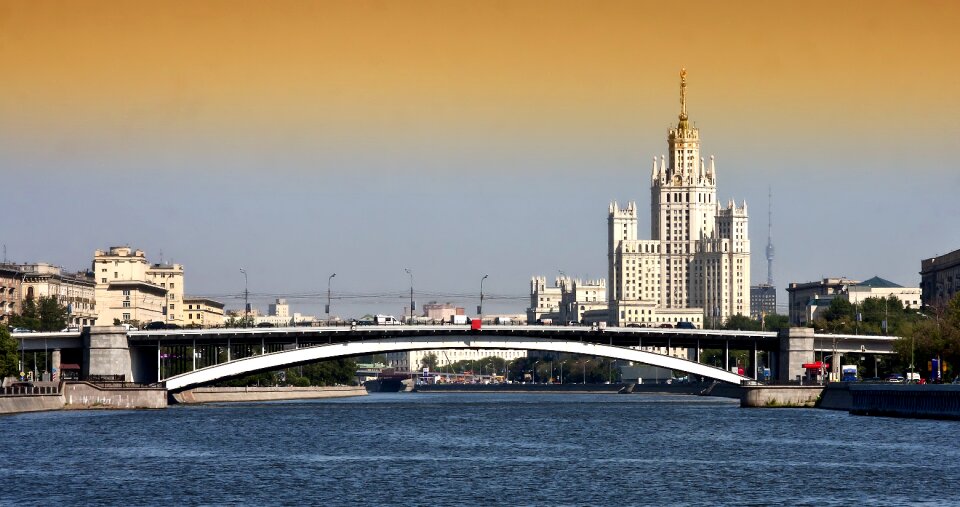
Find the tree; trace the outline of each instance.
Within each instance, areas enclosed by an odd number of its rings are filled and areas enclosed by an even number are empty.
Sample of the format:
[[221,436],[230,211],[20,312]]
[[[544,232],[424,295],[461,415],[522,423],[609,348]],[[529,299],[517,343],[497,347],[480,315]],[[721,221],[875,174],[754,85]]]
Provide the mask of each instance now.
[[67,311],[66,307],[58,303],[55,297],[40,296],[39,301],[30,296],[24,300],[20,314],[12,317],[10,322],[12,327],[20,327],[42,332],[59,331],[65,327],[67,322]]
[[760,323],[757,321],[741,314],[737,314],[728,318],[723,327],[728,330],[735,330],[756,331],[760,331]]
[[421,360],[421,365],[423,368],[427,368],[431,371],[434,371],[436,369],[438,361],[436,354],[431,352],[425,355]]
[[909,366],[912,360],[916,370],[929,373],[928,362],[937,357],[946,364],[946,378],[956,377],[957,373],[957,366],[960,362],[960,293],[942,307],[928,307],[924,309],[923,319],[908,322],[901,329],[909,329],[909,334],[901,334],[901,338],[894,345],[902,366]]
[[19,372],[18,367],[18,360],[17,343],[10,335],[8,329],[0,325],[0,379],[9,376],[18,376]]
[[789,317],[785,315],[774,314],[764,315],[764,330],[769,331],[777,331],[791,327],[790,326],[789,321]]

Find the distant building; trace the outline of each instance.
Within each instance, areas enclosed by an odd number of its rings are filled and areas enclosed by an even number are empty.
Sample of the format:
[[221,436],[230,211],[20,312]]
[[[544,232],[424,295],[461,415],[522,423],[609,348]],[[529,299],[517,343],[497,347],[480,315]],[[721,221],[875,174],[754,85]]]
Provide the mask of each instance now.
[[600,311],[606,316],[607,304],[606,280],[601,279],[585,281],[564,276],[555,278],[553,287],[547,285],[546,277],[539,276],[531,278],[530,289],[530,306],[527,310],[527,322],[531,324],[539,322],[544,323],[549,322],[555,324],[584,323],[588,320],[595,320]]
[[758,320],[764,316],[776,313],[776,304],[777,300],[776,289],[773,285],[767,284],[759,284],[755,286],[751,286],[751,318]]
[[947,304],[956,294],[960,293],[960,249],[943,255],[922,260],[920,273],[921,277],[922,301],[923,306],[942,306]]
[[0,324],[8,324],[11,316],[20,312],[20,305],[22,289],[22,272],[14,265],[4,264],[0,266]]
[[434,301],[422,305],[423,315],[427,320],[437,322],[449,322],[452,316],[459,315],[465,315],[465,309],[448,303],[438,303]]
[[809,309],[823,306],[823,300],[828,305],[833,296],[845,291],[848,286],[860,282],[842,277],[837,278],[825,278],[818,282],[790,283],[787,288],[788,296],[788,315],[790,324],[796,326],[804,326],[815,319]]
[[842,298],[855,305],[862,304],[867,298],[883,298],[896,297],[906,309],[918,309],[920,305],[920,287],[905,287],[879,277],[875,276],[862,282],[843,278],[826,278],[818,282],[798,283],[791,283],[787,289],[789,296],[790,324],[795,325],[806,325],[819,318],[835,298]]
[[900,300],[905,309],[919,309],[921,305],[921,291],[920,287],[905,287],[877,276],[875,276],[867,280],[854,284],[848,286],[845,295],[849,302],[853,304],[859,304],[868,298],[884,298],[895,297]]
[[183,300],[185,318],[187,326],[195,326],[203,328],[216,327],[224,326],[224,304],[211,299],[203,298],[185,297]]
[[175,324],[181,326],[186,325],[183,312],[184,282],[184,270],[181,264],[154,264],[145,270],[146,280],[167,290],[165,305],[165,321],[170,324]]
[[55,266],[45,263],[21,264],[23,280],[22,290],[24,299],[29,298],[52,297],[61,305],[67,308],[67,324],[73,326],[82,326],[93,325],[97,317],[95,298],[95,283],[91,273],[86,272],[66,273],[59,266]]
[[[489,357],[495,357],[502,358],[508,362],[520,358],[527,357],[527,350],[481,349],[441,349],[439,350],[427,350],[409,351],[386,353],[386,359],[387,365],[400,370],[419,371],[424,367],[423,362],[424,358],[430,354],[434,354],[437,358],[436,367],[431,371],[444,371],[444,367],[460,361],[474,361]],[[486,370],[493,373],[502,373],[491,370]]]

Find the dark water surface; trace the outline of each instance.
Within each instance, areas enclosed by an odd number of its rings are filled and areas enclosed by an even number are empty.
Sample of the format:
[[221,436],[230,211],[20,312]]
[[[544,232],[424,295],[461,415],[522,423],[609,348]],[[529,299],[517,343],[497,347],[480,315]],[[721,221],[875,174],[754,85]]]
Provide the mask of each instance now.
[[846,505],[960,505],[960,423],[852,416],[845,413],[810,409],[740,409],[736,402],[710,398],[658,395],[400,393],[324,401],[172,407],[161,411],[63,411],[0,417],[0,505],[185,505],[208,504],[294,505],[711,505],[719,504]]

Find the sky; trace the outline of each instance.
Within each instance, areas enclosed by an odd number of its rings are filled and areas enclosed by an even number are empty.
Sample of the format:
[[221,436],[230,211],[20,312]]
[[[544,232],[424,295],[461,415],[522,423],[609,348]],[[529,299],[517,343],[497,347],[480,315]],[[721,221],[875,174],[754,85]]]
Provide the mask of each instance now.
[[767,193],[773,193],[774,282],[779,286],[837,275],[862,280],[877,275],[907,286],[919,285],[920,260],[960,248],[960,176],[954,152],[960,138],[960,3],[949,1],[682,2],[598,1],[86,1],[0,0],[0,239],[11,262],[50,262],[72,270],[89,268],[94,250],[122,244],[145,250],[150,260],[184,264],[187,294],[218,297],[230,308],[241,307],[245,268],[254,303],[264,310],[271,297],[288,296],[294,311],[320,315],[332,272],[333,314],[400,313],[409,295],[411,269],[418,306],[433,299],[475,309],[484,274],[485,313],[520,313],[527,307],[531,275],[606,278],[606,218],[609,201],[638,201],[641,238],[649,238],[650,159],[667,151],[667,130],[678,121],[680,67],[688,70],[688,114],[701,133],[703,155],[716,155],[719,200],[749,203],[753,283],[766,281]]

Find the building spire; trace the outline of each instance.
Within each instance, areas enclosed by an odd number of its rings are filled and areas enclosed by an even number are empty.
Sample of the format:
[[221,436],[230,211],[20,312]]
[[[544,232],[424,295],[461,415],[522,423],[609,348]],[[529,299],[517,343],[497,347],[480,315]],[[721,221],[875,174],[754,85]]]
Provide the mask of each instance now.
[[681,83],[680,92],[681,111],[679,117],[680,121],[685,121],[689,119],[686,112],[686,71],[683,67],[680,72]]

